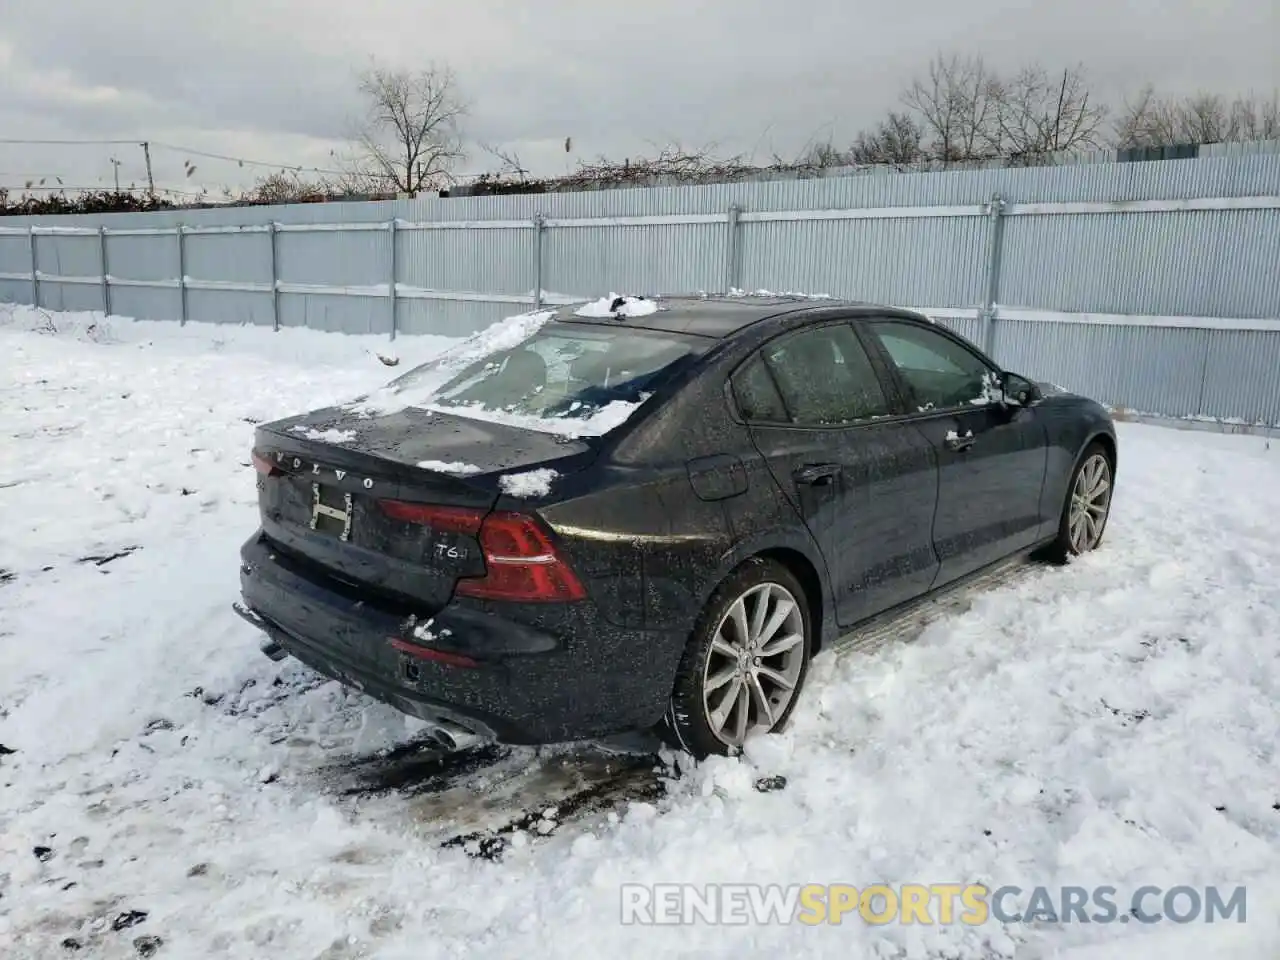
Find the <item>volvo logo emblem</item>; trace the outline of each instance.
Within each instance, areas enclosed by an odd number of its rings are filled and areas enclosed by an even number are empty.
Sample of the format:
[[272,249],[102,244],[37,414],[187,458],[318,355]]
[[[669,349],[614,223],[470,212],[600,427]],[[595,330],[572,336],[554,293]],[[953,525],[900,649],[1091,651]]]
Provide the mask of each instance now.
[[[309,466],[311,475],[320,476],[322,470],[331,471],[339,481],[345,481],[349,475],[347,470],[332,468],[322,468],[320,464],[313,462],[308,463],[299,457],[292,457],[279,450],[275,455],[276,462],[287,470],[291,466],[294,471],[303,471],[305,467]],[[372,490],[376,482],[371,478],[359,478],[361,485],[367,490]],[[352,477],[353,482],[358,478]]]

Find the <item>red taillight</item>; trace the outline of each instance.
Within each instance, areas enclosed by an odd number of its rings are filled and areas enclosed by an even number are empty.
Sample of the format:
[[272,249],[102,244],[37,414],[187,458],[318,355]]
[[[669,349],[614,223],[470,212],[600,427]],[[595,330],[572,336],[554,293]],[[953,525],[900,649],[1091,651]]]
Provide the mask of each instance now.
[[474,668],[478,666],[477,661],[467,656],[422,646],[397,637],[393,637],[388,640],[394,649],[419,659],[434,661],[449,666],[469,668]]
[[256,451],[252,451],[251,456],[252,462],[255,469],[258,473],[264,476],[277,476],[282,475],[283,471],[278,468],[276,464]]
[[560,556],[546,532],[535,519],[527,515],[509,512],[487,513],[476,509],[384,500],[378,501],[380,509],[391,518],[436,530],[474,536],[480,540],[487,571],[484,576],[459,579],[456,590],[459,595],[475,598],[524,602],[573,601],[583,599],[586,594],[581,582]]
[[441,531],[472,535],[478,534],[485,514],[483,510],[412,503],[392,500],[383,500],[378,502],[382,511],[391,518]]
[[523,602],[575,601],[583,599],[586,594],[581,582],[559,555],[548,535],[534,518],[523,514],[508,512],[494,512],[485,517],[478,532],[488,572],[482,577],[460,579],[455,590],[460,595],[474,598]]

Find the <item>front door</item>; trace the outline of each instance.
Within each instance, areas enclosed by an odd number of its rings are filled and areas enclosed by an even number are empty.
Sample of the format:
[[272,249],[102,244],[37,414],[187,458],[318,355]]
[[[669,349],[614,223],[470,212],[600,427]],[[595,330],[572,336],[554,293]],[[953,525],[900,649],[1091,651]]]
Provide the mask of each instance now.
[[899,376],[912,414],[907,418],[929,441],[938,457],[939,489],[932,539],[941,563],[937,583],[946,583],[1036,543],[1041,521],[1039,503],[1046,466],[1047,448],[1045,428],[1037,409],[1006,406],[999,400],[998,369],[964,342],[942,329],[910,321],[874,321],[864,328],[882,349]]
[[912,427],[886,418],[898,412],[891,387],[877,372],[851,326],[842,321],[782,336],[766,345],[734,374],[734,394],[757,448],[769,465],[772,475],[805,522],[826,560],[835,596],[837,621],[845,627],[928,591],[939,567],[930,538],[937,495],[936,455],[928,439]]

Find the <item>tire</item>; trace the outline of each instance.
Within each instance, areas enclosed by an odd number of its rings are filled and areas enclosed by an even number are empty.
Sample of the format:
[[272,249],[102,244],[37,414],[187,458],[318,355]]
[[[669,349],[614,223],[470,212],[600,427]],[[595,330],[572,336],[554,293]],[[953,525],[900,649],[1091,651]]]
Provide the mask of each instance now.
[[[1114,485],[1114,462],[1102,442],[1094,441],[1089,444],[1079,458],[1071,476],[1062,510],[1057,537],[1048,549],[1049,558],[1060,563],[1067,563],[1073,558],[1097,548],[1101,544],[1109,517]],[[1100,481],[1106,487],[1099,487]]]
[[[716,589],[694,627],[679,666],[668,710],[658,730],[667,742],[700,760],[711,755],[737,755],[747,732],[782,730],[800,697],[813,647],[809,600],[802,586],[786,567],[769,559],[753,558],[743,563]],[[739,643],[740,623],[746,626],[745,644]],[[776,617],[782,617],[772,632],[767,632]],[[760,614],[758,603],[765,601],[765,612]],[[794,604],[783,613],[782,603]],[[787,642],[798,633],[799,640]]]

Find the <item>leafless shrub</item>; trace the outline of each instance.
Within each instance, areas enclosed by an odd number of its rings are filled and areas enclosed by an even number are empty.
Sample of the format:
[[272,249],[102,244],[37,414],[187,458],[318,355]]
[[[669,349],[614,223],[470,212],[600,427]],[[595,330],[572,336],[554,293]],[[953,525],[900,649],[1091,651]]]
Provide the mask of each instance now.
[[249,203],[274,204],[308,202],[313,202],[326,199],[333,193],[332,186],[324,181],[308,181],[303,179],[297,170],[279,170],[259,179],[252,188],[241,195],[240,200]]
[[570,188],[597,188],[643,184],[666,181],[687,184],[727,182],[741,179],[759,170],[740,155],[717,159],[710,147],[687,149],[676,142],[659,148],[653,157],[625,158],[621,162],[600,156],[594,161],[580,163],[577,170],[556,180],[557,185]]
[[864,131],[859,134],[848,154],[850,161],[857,165],[886,165],[901,170],[909,169],[927,159],[927,155],[924,145],[924,129],[916,119],[905,113],[891,111],[886,119],[871,131]]

